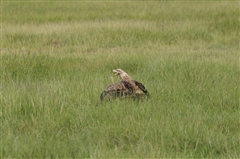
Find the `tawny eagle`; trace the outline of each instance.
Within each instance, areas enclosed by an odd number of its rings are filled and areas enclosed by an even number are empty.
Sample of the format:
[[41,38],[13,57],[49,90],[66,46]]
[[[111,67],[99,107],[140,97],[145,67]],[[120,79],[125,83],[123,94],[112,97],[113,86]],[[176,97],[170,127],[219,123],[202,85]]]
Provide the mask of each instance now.
[[110,100],[111,99],[119,98],[132,97],[140,97],[149,96],[148,92],[144,85],[141,83],[137,81],[132,79],[128,74],[121,69],[116,69],[112,71],[116,74],[114,75],[119,75],[120,79],[120,82],[115,84],[110,85],[104,90],[100,96],[101,101],[104,99]]

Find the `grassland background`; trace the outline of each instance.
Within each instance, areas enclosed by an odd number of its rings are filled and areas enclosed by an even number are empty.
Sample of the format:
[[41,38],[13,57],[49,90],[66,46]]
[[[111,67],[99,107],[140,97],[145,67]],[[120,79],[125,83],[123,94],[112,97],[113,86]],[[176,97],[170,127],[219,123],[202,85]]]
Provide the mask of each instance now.
[[[102,157],[141,157],[148,158],[158,157],[170,158],[174,157],[183,158],[201,157],[216,158],[236,158],[240,156],[239,137],[239,1],[225,2],[153,2],[12,2],[2,1],[1,6],[1,86],[0,90],[1,100],[1,158],[32,158],[89,157],[93,158]],[[121,68],[145,85],[150,93],[151,97],[148,101],[140,102],[129,100],[117,100],[112,102],[99,104],[99,95],[107,85],[117,82],[118,78],[113,76],[111,71],[116,68]]]

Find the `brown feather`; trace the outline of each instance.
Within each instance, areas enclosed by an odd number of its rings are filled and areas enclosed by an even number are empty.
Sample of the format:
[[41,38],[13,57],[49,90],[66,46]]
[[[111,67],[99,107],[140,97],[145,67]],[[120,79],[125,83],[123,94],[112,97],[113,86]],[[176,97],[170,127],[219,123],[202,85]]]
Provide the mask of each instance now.
[[118,74],[120,78],[120,82],[116,84],[113,84],[109,86],[104,90],[100,96],[101,102],[103,99],[107,99],[109,100],[113,98],[114,99],[118,97],[133,97],[135,96],[140,97],[144,95],[145,97],[145,95],[149,96],[148,92],[144,85],[141,83],[132,79],[127,73],[120,69],[117,69],[112,71],[116,73],[117,76]]
[[144,85],[141,83],[137,81],[133,80],[133,81],[139,90],[140,89],[144,94],[148,94],[148,92]]
[[134,89],[132,85],[129,82],[125,81],[120,81],[120,83],[114,84],[107,87],[102,93],[100,97],[101,101],[102,100],[105,98],[109,100],[111,99],[115,99],[117,97],[125,97],[129,96],[133,94],[133,89]]

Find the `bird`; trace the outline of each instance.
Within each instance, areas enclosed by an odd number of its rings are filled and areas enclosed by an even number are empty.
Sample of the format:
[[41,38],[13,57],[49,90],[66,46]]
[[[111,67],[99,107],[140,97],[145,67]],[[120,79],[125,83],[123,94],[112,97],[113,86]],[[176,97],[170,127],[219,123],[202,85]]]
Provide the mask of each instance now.
[[137,81],[132,79],[126,72],[119,68],[120,69],[117,69],[113,70],[114,73],[120,77],[120,81],[121,82],[110,85],[102,92],[100,96],[100,100],[103,101],[104,99],[109,100],[119,98],[125,98],[130,97],[135,98],[135,97],[139,98],[144,97],[149,97],[149,94],[147,90],[143,84]]

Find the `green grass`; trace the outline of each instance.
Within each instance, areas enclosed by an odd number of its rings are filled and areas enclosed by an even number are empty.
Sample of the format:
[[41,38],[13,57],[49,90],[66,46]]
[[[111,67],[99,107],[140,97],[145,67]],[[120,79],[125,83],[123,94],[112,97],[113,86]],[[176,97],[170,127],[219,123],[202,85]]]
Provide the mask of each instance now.
[[[81,2],[9,2],[3,1],[1,5],[2,28],[1,37],[1,89],[1,114],[1,158],[129,158],[236,158],[240,156],[239,135],[239,10],[238,2]],[[111,71],[120,67],[135,79],[143,83],[149,91],[151,97],[148,101],[117,100],[100,104],[99,97],[102,91],[110,84],[119,80]]]

